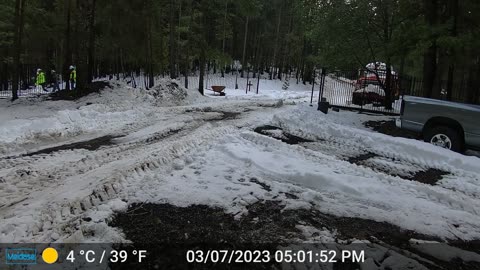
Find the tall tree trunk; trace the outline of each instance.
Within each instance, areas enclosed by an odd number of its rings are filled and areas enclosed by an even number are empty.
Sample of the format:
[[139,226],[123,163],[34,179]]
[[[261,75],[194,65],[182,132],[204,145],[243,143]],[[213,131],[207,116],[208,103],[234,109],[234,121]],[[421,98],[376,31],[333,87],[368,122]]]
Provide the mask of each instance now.
[[93,78],[95,66],[94,59],[95,61],[95,27],[96,5],[96,0],[90,0],[92,1],[91,6],[91,12],[89,20],[89,37],[88,58],[88,62],[87,79],[87,83],[91,83],[93,80]]
[[[227,20],[228,4],[228,0],[225,0],[224,21],[223,19],[223,30],[222,49],[222,58],[226,57],[225,56],[226,37],[226,24]],[[221,77],[223,78],[225,74],[226,65],[226,61],[222,61],[221,73]]]
[[[256,78],[259,68],[258,69],[259,64],[259,60],[260,44],[260,38],[256,38],[253,40],[257,41],[255,43],[254,55],[253,60],[253,74],[252,78]],[[258,27],[257,30],[256,36],[259,35],[257,36],[261,35],[259,32]]]
[[[190,35],[187,35],[186,40],[187,38],[187,42],[186,44],[184,54],[183,52],[184,58],[184,68],[185,84],[185,88],[188,89],[189,87],[189,83],[188,79],[190,60],[190,56],[189,47],[191,42]],[[191,12],[190,19],[188,24],[188,28],[189,30],[194,21],[194,12]]]
[[429,98],[433,96],[433,90],[434,88],[437,69],[437,48],[436,44],[432,44],[427,50],[424,55],[423,68],[423,85],[424,93],[425,97],[429,97]]
[[454,74],[455,67],[453,63],[452,62],[449,66],[448,70],[447,81],[447,89],[446,87],[447,94],[446,99],[450,101],[452,101],[453,90],[453,86]]
[[204,95],[204,80],[206,61],[206,54],[204,46],[202,46],[201,51],[199,64],[200,66],[199,85],[199,89],[198,89],[201,94]]
[[84,11],[83,8],[83,0],[76,0],[75,19],[74,37],[75,41],[74,52],[75,58],[74,62],[76,67],[77,77],[75,85],[75,90],[78,92],[82,92],[85,88],[87,84],[87,69],[85,54],[85,44],[80,42],[80,41],[84,35],[83,31],[80,31],[80,27],[84,19],[83,16]]
[[[179,54],[179,48],[178,48],[180,43],[181,33],[180,31],[176,31],[176,35],[175,39],[176,49],[174,54],[176,63],[176,74],[177,78],[181,76],[182,62],[181,58]],[[182,11],[183,6],[182,8],[183,1],[178,1],[179,5],[177,8],[176,25],[179,26],[181,25]]]
[[[449,48],[448,52],[449,56],[448,78],[447,81],[447,100],[451,101],[452,100],[453,90],[453,84],[455,68],[455,52],[454,48]],[[459,0],[450,0],[450,7],[451,17],[453,18],[450,33],[453,38],[457,37],[458,14],[459,4]]]
[[300,65],[300,72],[299,74],[304,85],[306,84],[305,75],[305,70],[306,66],[305,61],[306,63],[307,47],[307,41],[306,36],[303,36],[303,40],[302,53]]
[[170,0],[170,6],[169,27],[169,56],[170,62],[169,60],[170,70],[170,78],[173,79],[177,78],[176,72],[175,53],[175,0]]
[[21,57],[24,22],[24,18],[25,4],[26,0],[16,0],[15,5],[15,22],[14,45],[14,49],[13,47],[14,55],[13,71],[12,90],[12,101],[18,99],[18,93],[19,81],[21,69],[20,57]]
[[467,94],[464,101],[468,103],[470,103],[479,104],[480,100],[479,101],[480,93],[480,57],[476,57],[475,61],[474,59],[475,64],[471,66],[468,70],[467,87]]
[[70,43],[71,27],[71,0],[66,0],[66,13],[67,11],[66,18],[65,35],[64,40],[65,44],[64,45],[64,54],[65,52],[64,59],[64,73],[63,77],[66,84],[66,90],[70,90],[69,75],[70,73],[69,66],[73,64],[72,61],[72,55]]
[[277,21],[276,32],[276,36],[275,40],[273,56],[271,69],[270,76],[270,80],[271,80],[275,77],[276,73],[276,59],[278,50],[278,46],[280,33],[281,20],[282,14],[282,5],[280,5],[279,10]]
[[244,75],[244,71],[246,67],[247,69],[248,64],[246,62],[246,51],[248,35],[248,34],[249,16],[246,17],[245,27],[244,42],[243,46],[242,63],[242,69],[241,76],[243,79]]
[[188,63],[186,62],[184,66],[184,74],[185,80],[184,85],[185,89],[188,89],[189,86],[188,81]]
[[8,91],[8,65],[5,61],[1,66],[2,66],[1,71],[0,89],[3,91]]
[[408,52],[404,51],[401,56],[400,65],[398,72],[395,76],[396,80],[397,82],[398,80],[398,88],[396,94],[396,98],[397,96],[405,94],[404,88],[404,84],[403,79],[407,77],[405,76],[404,75],[405,65],[407,54],[407,53]]
[[147,62],[148,82],[148,88],[152,88],[154,85],[153,63],[153,58],[152,37],[152,5],[151,0],[146,0],[145,3],[146,20],[147,36],[146,45],[147,53],[146,51],[147,58]]
[[[285,73],[285,66],[287,65],[286,60],[287,62],[287,55],[289,51],[288,43],[285,39],[282,43],[284,43],[284,51],[282,55],[282,59],[279,68],[278,76],[277,76],[279,80],[282,80],[282,74]],[[290,35],[293,31],[293,17],[289,20],[288,27],[288,34]],[[315,80],[315,75],[314,78]]]
[[[436,39],[438,38],[434,35],[429,38],[431,41],[431,45],[427,49],[423,57],[423,88],[425,97],[432,97],[434,88],[436,75],[437,71],[437,54],[438,48]],[[425,16],[427,23],[432,29],[436,27],[437,23],[438,0],[424,0],[424,8]]]
[[477,63],[476,71],[477,73],[475,77],[476,78],[475,87],[475,91],[473,99],[469,100],[467,100],[467,102],[476,104],[480,104],[480,62],[478,65]]
[[155,84],[154,78],[153,63],[153,54],[152,37],[150,32],[149,45],[149,56],[150,54],[149,61],[149,88],[152,88]]

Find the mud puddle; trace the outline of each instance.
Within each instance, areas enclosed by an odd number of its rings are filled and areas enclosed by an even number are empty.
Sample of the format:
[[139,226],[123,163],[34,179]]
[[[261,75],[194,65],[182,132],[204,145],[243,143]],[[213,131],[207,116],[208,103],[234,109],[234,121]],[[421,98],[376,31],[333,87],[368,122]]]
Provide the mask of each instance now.
[[239,112],[232,112],[220,111],[216,111],[216,113],[220,113],[221,115],[220,117],[212,119],[213,120],[206,120],[209,121],[213,121],[230,120],[237,119],[240,114],[241,116],[241,113]]
[[179,128],[181,129],[173,129],[165,133],[166,132],[160,133],[156,133],[151,136],[152,137],[147,138],[144,142],[148,144],[154,143],[165,139],[176,134],[177,134],[183,130],[183,129]]
[[258,185],[264,190],[269,192],[272,191],[271,186],[263,182],[259,181],[256,177],[251,177],[249,181],[252,183],[254,183]]
[[94,151],[104,146],[115,145],[114,139],[122,137],[123,136],[116,136],[108,135],[104,136],[85,141],[78,142],[60,145],[59,146],[51,147],[28,153],[16,156],[7,157],[4,159],[12,159],[20,157],[27,157],[39,155],[48,155],[57,152],[65,150],[84,149]]
[[[126,212],[116,214],[110,225],[121,229],[125,234],[127,239],[133,242],[133,248],[137,248],[143,245],[150,245],[156,248],[151,252],[163,252],[163,256],[158,256],[147,265],[143,265],[144,269],[190,269],[184,259],[186,248],[196,247],[204,249],[208,248],[251,249],[264,249],[275,250],[280,246],[288,246],[316,236],[315,233],[305,236],[298,226],[310,226],[322,231],[336,232],[335,236],[337,240],[330,243],[321,243],[328,245],[338,245],[339,239],[343,245],[353,239],[368,240],[372,243],[378,243],[379,252],[385,253],[381,258],[372,258],[377,266],[382,267],[383,263],[392,260],[398,253],[382,250],[382,247],[389,250],[393,247],[398,250],[409,250],[403,255],[408,260],[414,260],[419,266],[423,266],[429,269],[479,269],[480,264],[455,260],[445,262],[423,254],[411,247],[410,239],[439,241],[437,239],[411,231],[401,229],[391,224],[358,218],[338,217],[322,213],[316,210],[309,209],[286,210],[280,201],[260,201],[247,207],[248,213],[237,219],[231,214],[225,213],[223,209],[201,205],[194,205],[187,207],[179,207],[168,204],[132,204]],[[243,265],[204,265],[197,269],[279,269],[277,264],[250,264],[247,268]],[[479,242],[469,242],[463,244],[473,249],[479,249]],[[353,268],[344,268],[348,265],[333,265],[334,269],[359,269],[358,265],[353,265]],[[129,269],[132,265],[126,264],[114,269]]]
[[[353,164],[370,168],[376,171],[382,172],[389,175],[402,178],[407,180],[420,182],[421,183],[432,185],[436,185],[438,181],[442,180],[446,176],[450,174],[449,172],[437,169],[431,168],[425,169],[421,169],[419,166],[416,171],[409,171],[403,168],[397,168],[393,165],[397,163],[401,163],[403,162],[390,158],[384,157],[374,153],[369,152],[356,156],[347,158],[347,161]],[[378,158],[384,161],[390,162],[393,166],[388,166],[385,162],[378,163],[374,162],[374,158]],[[412,164],[408,167],[415,167],[415,164]]]
[[219,116],[215,116],[211,118],[207,119],[206,119],[203,121],[210,122],[222,121],[238,119],[238,116],[242,114],[240,112],[236,112],[218,111],[211,111],[212,113],[216,113],[220,114]]
[[191,112],[206,113],[216,113],[220,114],[219,116],[215,116],[211,118],[203,120],[209,122],[219,121],[230,120],[238,119],[238,118],[241,114],[241,112],[223,111],[219,110],[215,110],[210,107],[204,107],[206,108],[201,108],[189,109],[184,112],[191,113]]
[[267,136],[268,136],[286,143],[292,145],[296,145],[302,143],[313,142],[313,141],[290,134],[282,130],[281,128],[273,126],[265,125],[266,126],[261,126],[254,129],[254,132]]

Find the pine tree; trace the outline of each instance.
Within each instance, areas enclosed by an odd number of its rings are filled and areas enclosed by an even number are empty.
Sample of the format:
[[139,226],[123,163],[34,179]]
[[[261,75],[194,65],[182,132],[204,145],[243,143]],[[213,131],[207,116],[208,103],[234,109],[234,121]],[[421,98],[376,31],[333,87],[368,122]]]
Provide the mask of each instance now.
[[272,79],[280,79],[294,73],[298,81],[311,81],[314,66],[322,65],[332,70],[352,70],[374,61],[390,62],[386,66],[400,67],[395,71],[424,78],[425,95],[435,97],[443,87],[447,90],[447,99],[458,99],[460,86],[466,94],[465,101],[478,101],[480,94],[480,29],[480,0],[354,0],[348,1],[280,0],[265,1],[257,0],[154,0],[125,0],[111,1],[77,0],[2,0],[0,6],[0,90],[11,89],[11,84],[26,87],[35,68],[63,70],[64,79],[68,79],[68,66],[77,65],[78,85],[87,87],[95,75],[115,74],[118,79],[131,74],[146,74],[151,87],[155,75],[184,75],[204,69],[200,62],[224,73],[236,59],[245,67],[250,64],[255,76],[267,71]]

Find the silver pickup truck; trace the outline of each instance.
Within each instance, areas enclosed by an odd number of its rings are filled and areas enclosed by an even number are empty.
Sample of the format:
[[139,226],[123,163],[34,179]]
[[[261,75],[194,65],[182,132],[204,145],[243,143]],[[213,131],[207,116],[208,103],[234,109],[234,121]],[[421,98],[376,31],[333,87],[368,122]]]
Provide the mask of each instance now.
[[401,117],[396,120],[397,127],[416,132],[421,133],[425,141],[441,147],[449,149],[458,152],[463,152],[465,148],[480,149],[480,106],[417,97],[409,96],[405,96],[402,101],[401,112]]

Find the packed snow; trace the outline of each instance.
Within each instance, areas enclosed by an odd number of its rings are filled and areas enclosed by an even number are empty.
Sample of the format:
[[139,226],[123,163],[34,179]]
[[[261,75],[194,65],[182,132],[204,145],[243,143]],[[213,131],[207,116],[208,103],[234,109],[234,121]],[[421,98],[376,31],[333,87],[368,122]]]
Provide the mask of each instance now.
[[[228,88],[226,97],[201,96],[196,90],[184,89],[179,81],[162,80],[152,90],[134,89],[123,83],[116,83],[113,88],[73,101],[20,100],[13,104],[0,101],[0,216],[0,242],[113,242],[128,241],[121,232],[107,225],[115,211],[123,211],[132,203],[168,203],[178,206],[197,204],[221,207],[238,218],[248,212],[247,206],[262,200],[280,200],[287,209],[314,209],[326,214],[385,222],[422,234],[445,240],[480,240],[480,169],[478,157],[461,155],[419,141],[392,137],[374,132],[364,127],[362,123],[369,120],[388,120],[387,116],[375,116],[343,111],[324,114],[309,105],[311,91],[308,86],[296,86],[289,90],[279,90],[281,86],[271,84],[271,90],[265,84],[261,95]],[[376,154],[368,162],[412,174],[428,168],[449,172],[435,186],[408,180],[369,167],[351,163],[347,159],[366,153]],[[80,148],[67,149],[39,155],[24,155],[35,151],[69,143],[94,139],[106,135],[112,136],[112,141],[93,150]],[[335,240],[335,233],[299,225],[308,236],[318,232],[311,240]],[[294,145],[277,140],[286,138],[283,132],[309,140]],[[267,131],[268,136],[253,132],[255,128],[267,125],[275,126],[282,129]]]

